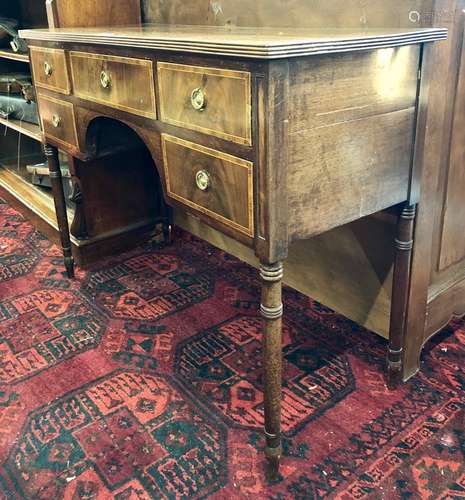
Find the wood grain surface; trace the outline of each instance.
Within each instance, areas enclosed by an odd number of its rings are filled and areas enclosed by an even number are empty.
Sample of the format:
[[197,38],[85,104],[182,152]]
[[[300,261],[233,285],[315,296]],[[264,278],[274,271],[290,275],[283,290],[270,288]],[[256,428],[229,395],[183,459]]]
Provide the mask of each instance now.
[[[74,108],[72,104],[50,96],[38,94],[38,103],[40,111],[40,116],[44,133],[48,137],[52,138],[67,150],[70,148],[74,149],[78,148],[78,144]],[[53,122],[57,117],[59,122],[57,127]]]
[[[84,99],[99,103],[106,104],[114,108],[150,118],[156,118],[156,110],[153,68],[153,63],[149,60],[87,53],[71,51],[69,55],[75,95]],[[108,88],[103,86],[101,80],[102,71],[106,74],[109,80]]]
[[[213,68],[158,62],[157,67],[160,104],[160,119],[170,124],[195,130],[236,142],[240,144],[251,145],[252,141],[251,120],[251,76],[249,72],[235,71]],[[191,99],[192,92],[197,88],[205,95],[205,105],[203,109],[197,110],[192,106]]]
[[[32,68],[34,79],[35,86],[69,95],[71,91],[71,85],[65,51],[58,49],[31,47],[30,51]],[[45,64],[49,64],[50,68],[51,74],[47,75],[45,71]]]
[[[254,236],[253,203],[253,163],[186,141],[164,134],[162,140],[164,159],[164,164],[168,195],[184,204],[188,207],[203,213],[249,236]],[[207,171],[211,178],[211,186],[205,191],[200,190],[196,184],[196,173],[201,170]]]

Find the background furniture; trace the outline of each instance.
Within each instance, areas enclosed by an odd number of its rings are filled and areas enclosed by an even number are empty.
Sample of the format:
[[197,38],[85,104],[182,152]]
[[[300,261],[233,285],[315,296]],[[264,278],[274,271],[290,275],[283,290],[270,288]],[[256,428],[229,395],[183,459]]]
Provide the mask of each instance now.
[[[51,224],[57,225],[51,197],[30,183],[31,178],[26,169],[26,165],[42,162],[45,158],[41,149],[42,133],[39,126],[14,119],[5,119],[0,117],[0,182],[1,196],[13,203],[28,208],[28,214],[37,221],[39,212]],[[34,0],[14,0],[6,2],[2,2],[0,8],[0,16],[19,20],[21,27],[47,27],[45,4]],[[28,54],[16,53],[9,48],[0,48],[0,74],[16,72],[21,73],[30,73]]]
[[[136,156],[131,157],[121,154],[99,161],[97,171],[93,171],[92,183],[86,175],[93,166],[87,165],[88,169],[82,172],[82,165],[71,157],[60,155],[62,166],[66,165],[72,177],[72,182],[65,178],[67,205],[69,222],[73,233],[72,241],[73,251],[79,264],[87,264],[113,252],[119,252],[157,233],[154,200],[148,195],[143,195],[151,186],[145,162]],[[0,140],[0,195],[30,217],[41,230],[55,241],[59,241],[58,226],[52,194],[48,188],[43,189],[32,184],[32,174],[27,171],[26,166],[46,161],[41,144],[43,136],[40,126],[0,118],[1,135]],[[123,25],[139,23],[141,16],[140,2],[136,1],[108,1],[96,2],[89,0],[74,2],[55,0],[13,0],[1,4],[0,16],[16,18],[24,28],[64,27],[68,26]],[[0,72],[29,71],[29,54],[14,54],[13,51],[0,49]],[[137,162],[135,177],[133,169],[127,169],[132,162]],[[127,193],[138,193],[137,204]],[[82,204],[82,186],[86,193],[86,205]],[[108,175],[113,176],[113,182],[107,183]],[[106,197],[99,197],[104,189]]]

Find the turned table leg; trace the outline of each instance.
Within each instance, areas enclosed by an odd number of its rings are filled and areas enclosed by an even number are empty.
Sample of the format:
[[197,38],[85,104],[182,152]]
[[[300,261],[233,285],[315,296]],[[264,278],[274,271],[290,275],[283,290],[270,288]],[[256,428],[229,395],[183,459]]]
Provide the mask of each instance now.
[[404,205],[399,216],[397,227],[397,232],[395,242],[395,254],[390,323],[388,366],[388,371],[387,382],[390,389],[395,389],[402,380],[403,368],[402,364],[405,334],[406,317],[410,284],[411,264],[411,259],[414,241],[414,229],[416,213],[416,206]]
[[74,278],[74,262],[72,254],[66,205],[58,154],[57,148],[49,145],[45,145],[44,150],[48,163],[57,219],[64,258],[64,262],[68,277]]
[[279,471],[279,464],[282,452],[281,437],[281,399],[282,377],[282,318],[283,314],[282,293],[283,264],[279,262],[271,265],[262,263],[260,267],[260,274],[262,285],[261,313],[263,320],[264,365],[265,375],[264,402],[266,447],[265,452],[270,468],[270,474],[272,478],[276,478]]

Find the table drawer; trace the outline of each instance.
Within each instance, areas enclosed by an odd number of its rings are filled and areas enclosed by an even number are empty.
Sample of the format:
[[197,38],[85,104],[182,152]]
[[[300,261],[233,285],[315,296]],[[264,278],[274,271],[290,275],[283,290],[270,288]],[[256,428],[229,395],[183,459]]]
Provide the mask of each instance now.
[[159,62],[157,66],[160,103],[160,119],[167,123],[199,131],[244,145],[252,145],[251,128],[251,75],[247,72],[200,67]]
[[149,118],[156,118],[156,110],[153,67],[152,61],[147,60],[114,56],[91,54],[71,51],[70,56],[70,62],[75,95],[81,98],[110,106],[114,108]]
[[39,110],[43,129],[46,137],[52,138],[58,143],[66,147],[78,148],[78,144],[74,109],[73,104],[59,100],[52,97],[39,94],[38,97]]
[[196,144],[163,134],[162,141],[165,174],[168,196],[234,229],[251,237],[254,235],[253,212],[253,164],[248,161]]
[[31,59],[34,78],[34,82],[36,86],[69,95],[71,91],[71,87],[65,50],[34,47],[30,47]]

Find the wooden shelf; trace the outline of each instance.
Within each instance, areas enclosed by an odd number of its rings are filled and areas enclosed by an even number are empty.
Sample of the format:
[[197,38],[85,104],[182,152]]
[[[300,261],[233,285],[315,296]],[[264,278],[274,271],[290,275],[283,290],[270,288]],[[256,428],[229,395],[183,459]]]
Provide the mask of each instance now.
[[5,119],[0,117],[0,125],[3,125],[18,132],[31,138],[39,142],[42,142],[43,138],[42,132],[39,126],[31,123],[23,122],[19,120],[13,119]]
[[26,205],[37,215],[55,229],[58,230],[52,195],[34,186],[18,175],[7,168],[2,166],[0,169],[0,186],[2,187],[12,195]]
[[[26,206],[49,225],[58,231],[58,226],[55,211],[53,197],[51,192],[33,185],[12,170],[11,166],[0,165],[0,186]],[[68,207],[68,215],[70,224],[74,216],[74,211]]]
[[0,49],[0,58],[29,63],[29,56],[28,54],[24,54],[16,53],[11,50],[5,49]]

